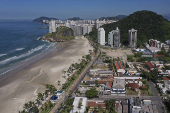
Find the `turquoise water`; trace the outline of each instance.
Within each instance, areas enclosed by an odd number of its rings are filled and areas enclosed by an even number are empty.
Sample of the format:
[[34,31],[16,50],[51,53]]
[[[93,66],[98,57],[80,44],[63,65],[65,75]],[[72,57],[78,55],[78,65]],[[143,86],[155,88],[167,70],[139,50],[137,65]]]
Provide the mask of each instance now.
[[148,105],[151,104],[149,102],[145,102],[147,106]]

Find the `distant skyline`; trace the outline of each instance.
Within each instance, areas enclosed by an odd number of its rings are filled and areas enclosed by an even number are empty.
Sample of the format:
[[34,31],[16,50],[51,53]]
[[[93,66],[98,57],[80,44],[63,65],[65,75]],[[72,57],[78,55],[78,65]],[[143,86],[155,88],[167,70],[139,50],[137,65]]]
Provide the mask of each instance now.
[[114,16],[121,15],[128,15],[133,13],[137,11],[145,10],[149,10],[157,13],[162,15],[169,14],[170,14],[170,0],[60,0],[9,0],[1,0],[0,3],[0,19],[34,19],[39,17],[42,16],[52,17],[60,19],[66,19],[74,17],[79,17],[83,19],[96,19],[102,17]]

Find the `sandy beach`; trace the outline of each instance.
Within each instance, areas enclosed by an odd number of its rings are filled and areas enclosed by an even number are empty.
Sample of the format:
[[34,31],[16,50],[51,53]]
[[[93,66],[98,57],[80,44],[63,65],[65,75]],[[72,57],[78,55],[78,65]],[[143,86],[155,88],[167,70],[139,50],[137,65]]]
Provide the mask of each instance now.
[[55,51],[47,57],[43,58],[38,61],[36,61],[24,67],[25,64],[22,64],[24,68],[25,69],[17,69],[10,72],[5,75],[8,78],[5,78],[1,79],[0,84],[0,113],[18,113],[19,110],[22,110],[23,104],[30,101],[34,101],[36,99],[38,92],[44,92],[45,88],[45,84],[51,84],[55,86],[57,89],[57,81],[60,80],[62,84],[63,82],[64,84],[65,80],[62,76],[62,70],[67,70],[72,63],[75,63],[79,61],[84,55],[88,54],[88,53],[91,48],[92,51],[92,47],[89,44],[87,39],[83,38],[77,38],[73,40],[68,42],[64,42],[59,45],[59,49]]

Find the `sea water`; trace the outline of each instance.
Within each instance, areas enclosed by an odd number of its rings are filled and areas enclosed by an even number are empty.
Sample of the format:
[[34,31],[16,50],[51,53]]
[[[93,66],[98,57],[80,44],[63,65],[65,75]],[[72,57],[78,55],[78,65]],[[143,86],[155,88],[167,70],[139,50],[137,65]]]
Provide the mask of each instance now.
[[[19,62],[23,62],[26,61],[48,49],[55,44],[47,42],[46,41],[42,41],[38,40],[38,38],[44,36],[48,31],[48,29],[36,29],[39,27],[48,27],[48,25],[45,25],[33,22],[27,20],[27,21],[16,20],[10,21],[4,20],[0,20],[0,75],[2,75],[10,71],[11,70],[6,70],[4,69]],[[3,73],[2,70],[5,70]]]

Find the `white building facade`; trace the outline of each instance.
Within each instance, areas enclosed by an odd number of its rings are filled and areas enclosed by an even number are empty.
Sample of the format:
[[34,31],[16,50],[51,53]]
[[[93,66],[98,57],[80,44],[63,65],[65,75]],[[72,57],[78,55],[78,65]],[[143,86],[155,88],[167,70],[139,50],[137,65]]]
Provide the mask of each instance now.
[[98,31],[98,43],[101,45],[105,45],[105,32],[104,28],[99,28]]
[[51,20],[49,23],[49,33],[55,32],[56,30],[56,25],[55,20]]

